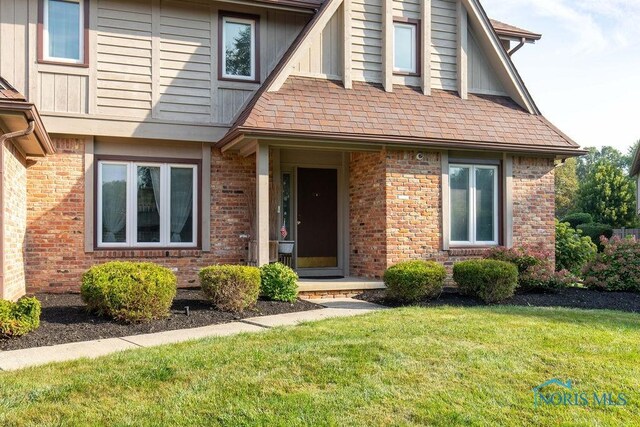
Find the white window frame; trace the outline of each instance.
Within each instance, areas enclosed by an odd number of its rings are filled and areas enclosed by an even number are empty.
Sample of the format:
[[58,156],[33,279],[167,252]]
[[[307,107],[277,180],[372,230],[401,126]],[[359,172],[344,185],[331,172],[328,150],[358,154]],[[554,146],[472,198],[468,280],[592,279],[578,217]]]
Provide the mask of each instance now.
[[395,49],[395,38],[396,28],[398,27],[411,28],[412,38],[411,58],[412,68],[401,68],[396,66],[396,53],[394,49],[393,58],[393,71],[395,72],[415,74],[418,68],[417,61],[417,42],[418,44],[417,35],[417,24],[404,22],[394,21],[393,24],[393,38],[394,36],[393,45]]
[[63,0],[72,3],[79,3],[79,20],[78,24],[79,32],[79,45],[78,60],[67,58],[63,58],[51,56],[49,52],[50,47],[49,22],[49,6],[50,0],[44,0],[43,33],[43,59],[47,61],[60,62],[74,64],[84,64],[84,42],[85,44],[84,35],[84,23],[85,19],[84,16],[85,0]]
[[[470,172],[469,177],[469,216],[468,220],[470,241],[455,241],[451,238],[452,234],[453,220],[453,202],[452,197],[449,197],[449,230],[450,246],[497,246],[499,243],[499,218],[500,214],[499,209],[499,168],[495,165],[472,164],[466,163],[449,163],[449,178],[452,173],[452,168],[468,168]],[[494,216],[493,221],[494,239],[491,241],[480,241],[476,240],[476,233],[477,229],[476,218],[476,170],[488,169],[494,171]],[[451,187],[449,187],[449,192],[451,195]]]
[[[198,222],[199,218],[198,205],[198,165],[190,163],[164,163],[136,161],[99,160],[98,164],[96,216],[97,220],[97,247],[102,248],[193,248],[198,246]],[[127,165],[126,198],[126,242],[102,242],[103,231],[102,225],[102,169],[104,165]],[[138,190],[137,181],[137,167],[160,167],[160,242],[137,242],[137,211],[136,207]],[[192,226],[193,242],[171,242],[171,221],[170,217],[171,209],[171,168],[193,169]]]
[[[256,74],[256,59],[257,55],[256,48],[256,19],[242,18],[230,16],[223,16],[221,25],[223,26],[221,33],[222,35],[220,59],[222,61],[221,74],[223,78],[228,79],[254,81],[257,79]],[[248,24],[251,26],[251,72],[250,76],[232,75],[226,73],[226,35],[225,26],[227,23]]]

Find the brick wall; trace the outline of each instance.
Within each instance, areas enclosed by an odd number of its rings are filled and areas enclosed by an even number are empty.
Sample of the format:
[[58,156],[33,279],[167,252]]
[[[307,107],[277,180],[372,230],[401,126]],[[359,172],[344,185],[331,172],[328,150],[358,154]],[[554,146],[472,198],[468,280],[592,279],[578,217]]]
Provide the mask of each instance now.
[[384,153],[351,153],[349,168],[350,253],[350,274],[354,276],[369,277],[380,277],[386,267],[386,208],[384,158]]
[[26,195],[27,181],[26,162],[24,158],[12,143],[5,143],[2,148],[4,161],[3,170],[3,190],[4,204],[3,221],[4,233],[3,252],[0,256],[3,256],[3,271],[1,295],[2,299],[15,300],[25,293],[25,237],[27,220],[26,216]]
[[[82,273],[92,265],[116,259],[156,262],[175,270],[180,286],[197,285],[197,272],[201,267],[217,263],[239,263],[245,261],[247,242],[239,237],[249,231],[246,191],[254,182],[255,170],[253,158],[244,158],[232,155],[223,155],[217,150],[212,150],[211,191],[212,204],[211,215],[211,252],[206,253],[198,250],[102,250],[86,253],[84,245],[84,148],[82,139],[54,138],[57,153],[39,161],[28,170],[28,183],[27,280],[28,292],[44,291],[57,292],[78,291]],[[204,177],[208,178],[208,171],[204,171]]]

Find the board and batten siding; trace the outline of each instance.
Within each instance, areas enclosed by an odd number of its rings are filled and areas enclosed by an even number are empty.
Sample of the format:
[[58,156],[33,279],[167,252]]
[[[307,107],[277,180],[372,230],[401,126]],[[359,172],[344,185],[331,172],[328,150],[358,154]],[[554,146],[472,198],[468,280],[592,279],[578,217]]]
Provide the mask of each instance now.
[[297,65],[294,68],[292,74],[303,76],[333,79],[338,80],[342,78],[343,70],[343,8],[340,6],[318,37],[311,41],[310,46],[306,49]]
[[[212,126],[212,134],[219,135],[231,124],[246,102],[261,85],[257,82],[218,81],[218,23],[219,11],[241,12],[260,16],[260,77],[263,82],[311,17],[312,14],[207,0],[85,0],[90,12],[89,68],[37,62],[38,0],[0,0],[0,74],[37,105],[47,126],[51,122],[55,133],[76,133],[98,128],[99,135],[146,137],[148,131],[155,138],[162,135],[167,124],[180,126],[181,132],[198,141],[209,133],[205,127]],[[85,126],[79,119],[95,120]],[[146,127],[139,127],[136,123],[144,123]],[[340,67],[332,63],[333,70]]]
[[468,41],[468,79],[469,91],[473,93],[492,95],[501,95],[506,96],[507,94],[491,65],[489,61],[480,47],[473,32],[470,29]]
[[456,1],[448,0],[432,0],[432,55],[431,60],[432,76],[431,86],[436,89],[457,90],[457,22]]

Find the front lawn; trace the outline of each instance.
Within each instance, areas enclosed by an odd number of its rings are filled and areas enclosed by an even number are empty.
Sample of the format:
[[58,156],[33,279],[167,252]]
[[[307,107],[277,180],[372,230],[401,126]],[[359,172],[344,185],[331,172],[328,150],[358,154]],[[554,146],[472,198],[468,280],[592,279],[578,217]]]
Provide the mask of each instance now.
[[[96,360],[78,361],[0,374],[0,425],[213,425],[337,425],[423,424],[442,425],[640,425],[640,315],[620,312],[518,307],[438,307],[393,309],[348,319],[335,319],[257,334],[230,337],[127,352]],[[534,406],[532,388],[552,378],[572,380],[573,392],[626,394],[627,406]]]

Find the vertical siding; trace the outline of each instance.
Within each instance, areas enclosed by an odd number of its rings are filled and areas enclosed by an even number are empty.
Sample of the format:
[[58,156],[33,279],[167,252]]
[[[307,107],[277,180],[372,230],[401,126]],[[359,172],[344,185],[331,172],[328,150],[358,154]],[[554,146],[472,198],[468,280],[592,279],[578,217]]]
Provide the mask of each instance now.
[[160,19],[160,27],[159,73],[160,81],[158,106],[158,118],[172,119],[195,122],[209,122],[211,113],[212,55],[211,17],[208,3],[180,2],[163,0],[161,4]]
[[28,91],[27,43],[29,16],[28,10],[29,2],[26,0],[0,0],[0,74],[12,84],[17,90],[26,95]]
[[501,95],[507,95],[501,83],[478,43],[472,31],[469,31],[469,36],[468,75],[469,91],[475,93],[479,93]]
[[456,1],[448,0],[432,0],[432,42],[433,52],[431,60],[432,70],[432,87],[437,89],[456,90],[457,86],[457,41],[456,36],[457,30]]
[[87,113],[88,103],[87,94],[88,76],[45,72],[41,72],[38,76],[38,84],[41,89],[39,92],[38,106],[41,112],[58,112],[62,113],[66,112],[76,114],[83,114]]
[[151,0],[98,0],[97,33],[97,114],[133,117],[146,117],[152,115],[152,16]]
[[382,5],[381,0],[352,0],[352,16],[353,20],[352,37],[352,79],[357,80],[375,82],[382,82]]
[[321,33],[320,36],[314,39],[295,68],[293,74],[340,79],[342,76],[342,68],[343,22],[343,9],[339,8]]

